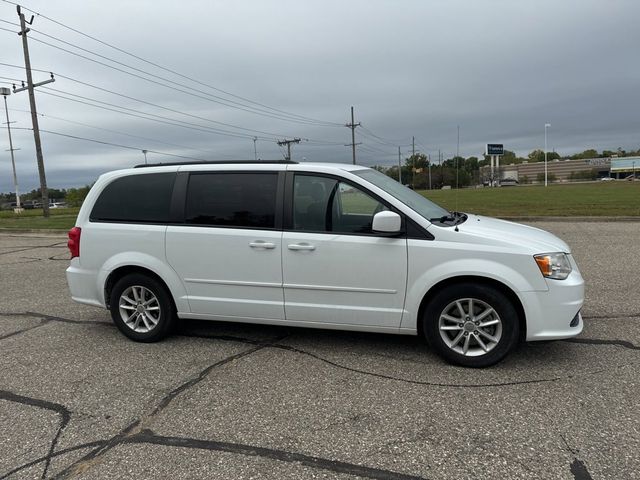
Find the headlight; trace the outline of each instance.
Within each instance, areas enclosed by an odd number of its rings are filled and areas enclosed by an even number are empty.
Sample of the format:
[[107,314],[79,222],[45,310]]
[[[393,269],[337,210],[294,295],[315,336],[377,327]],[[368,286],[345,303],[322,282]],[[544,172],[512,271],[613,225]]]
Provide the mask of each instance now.
[[533,256],[543,276],[547,278],[562,280],[566,279],[573,269],[565,253],[549,253],[547,254],[541,254]]

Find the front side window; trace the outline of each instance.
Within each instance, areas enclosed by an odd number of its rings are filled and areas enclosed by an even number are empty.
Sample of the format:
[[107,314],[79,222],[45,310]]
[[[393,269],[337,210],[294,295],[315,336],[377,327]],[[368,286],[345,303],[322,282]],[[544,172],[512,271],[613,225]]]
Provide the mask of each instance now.
[[106,186],[95,203],[90,216],[90,221],[97,222],[157,223],[167,223],[169,219],[169,209],[176,173],[153,173],[151,174],[139,174],[118,178]]
[[277,188],[277,173],[205,173],[191,175],[188,184],[185,217],[186,224],[229,227],[261,228],[270,229],[275,227],[276,198]]
[[451,215],[448,211],[427,199],[423,196],[399,183],[386,175],[371,169],[364,169],[351,172],[387,192],[419,214],[426,219],[432,221],[432,219]]
[[294,183],[293,214],[293,229],[303,231],[372,234],[373,215],[388,208],[367,193],[350,184],[326,177],[306,175],[296,175]]

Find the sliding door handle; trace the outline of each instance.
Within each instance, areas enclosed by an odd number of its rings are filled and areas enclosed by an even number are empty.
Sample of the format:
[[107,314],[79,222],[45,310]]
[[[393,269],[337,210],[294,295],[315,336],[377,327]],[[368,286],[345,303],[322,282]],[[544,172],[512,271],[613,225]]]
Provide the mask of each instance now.
[[251,248],[266,249],[273,249],[277,246],[273,243],[261,241],[257,240],[259,241],[250,242],[249,245]]
[[289,250],[300,251],[311,251],[315,250],[316,247],[313,245],[305,243],[301,243],[303,244],[289,244],[288,247]]

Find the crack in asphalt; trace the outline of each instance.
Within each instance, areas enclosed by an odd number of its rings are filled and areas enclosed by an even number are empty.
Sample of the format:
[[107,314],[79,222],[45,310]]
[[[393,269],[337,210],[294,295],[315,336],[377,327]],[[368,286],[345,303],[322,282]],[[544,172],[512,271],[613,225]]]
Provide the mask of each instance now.
[[[44,458],[45,464],[41,479],[45,478],[58,441],[63,431],[68,424],[71,418],[71,411],[63,405],[57,403],[31,397],[21,395],[8,391],[0,390],[0,400],[2,400],[43,409],[56,412],[60,417],[60,422],[59,427],[50,445],[48,453]],[[0,478],[6,478],[4,476]]]
[[281,450],[236,443],[180,437],[166,436],[160,436],[149,430],[142,430],[136,434],[126,439],[125,443],[146,444],[224,452],[256,457],[267,458],[278,461],[297,464],[338,473],[379,480],[424,480],[424,477],[406,474],[345,462],[325,459],[325,458]]
[[[360,374],[388,380],[397,381],[409,384],[453,388],[491,388],[509,386],[557,382],[561,380],[575,377],[577,375],[558,376],[547,378],[501,382],[468,384],[433,382],[407,379],[350,367],[330,360],[311,352],[291,346],[270,342],[264,342],[247,338],[228,335],[211,335],[183,332],[178,334],[185,337],[212,339],[243,343],[265,348],[273,348],[292,352],[302,355],[308,356],[333,367]],[[575,338],[562,340],[569,343],[596,345],[611,345],[639,351],[640,347],[628,341],[619,340]],[[20,314],[11,314],[18,315],[37,317],[47,321],[39,325],[23,330],[26,331],[40,326],[50,321],[56,321],[65,323],[113,326],[110,322],[99,322],[67,319],[34,312],[27,312]],[[20,331],[9,335],[16,335]]]
[[[100,446],[85,455],[80,459],[68,466],[54,477],[56,479],[62,479],[69,478],[78,473],[84,473],[98,462],[100,458],[110,450],[125,441],[130,437],[140,432],[144,425],[149,422],[166,408],[177,396],[195,386],[207,377],[210,372],[216,368],[252,354],[268,346],[268,344],[258,345],[233,355],[231,355],[210,365],[202,370],[196,375],[178,386],[165,395],[151,412],[151,413],[138,419],[129,425],[119,433]],[[273,340],[280,341],[283,337],[280,337]]]
[[584,462],[578,458],[579,450],[572,448],[568,442],[563,434],[559,432],[559,435],[565,445],[567,450],[574,456],[574,460],[570,465],[570,471],[573,475],[575,480],[593,480]]
[[608,345],[619,346],[627,349],[634,350],[640,350],[640,346],[638,346],[630,342],[625,340],[609,339],[600,339],[578,338],[573,338],[571,339],[565,339],[564,342],[581,344],[596,345]]
[[12,475],[21,471],[32,467],[47,460],[47,458],[52,459],[75,451],[102,445],[102,444],[106,443],[106,440],[99,440],[85,443],[58,450],[50,455],[43,456],[21,465],[14,468],[5,474],[0,476],[0,480],[8,478]]
[[583,316],[583,319],[590,320],[612,319],[629,318],[640,318],[640,313],[622,313],[620,314],[613,314],[599,315],[595,315]]
[[26,246],[22,248],[15,250],[4,252],[0,252],[0,256],[4,255],[8,255],[14,253],[16,253],[38,249],[49,248],[62,248],[66,247],[66,242],[58,242],[49,245],[33,246]]

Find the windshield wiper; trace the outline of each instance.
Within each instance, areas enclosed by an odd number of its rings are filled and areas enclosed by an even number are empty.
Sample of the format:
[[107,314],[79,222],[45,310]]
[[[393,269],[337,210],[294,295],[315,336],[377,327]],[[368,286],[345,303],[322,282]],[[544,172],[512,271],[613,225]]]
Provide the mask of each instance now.
[[468,218],[466,214],[459,212],[454,211],[449,214],[450,215],[446,215],[439,217],[432,218],[428,219],[433,223],[434,222],[445,224],[448,222],[453,222],[453,225],[457,225],[465,222]]
[[447,222],[455,221],[456,219],[454,216],[450,215],[444,215],[444,216],[432,218],[428,219],[432,222],[446,223]]

